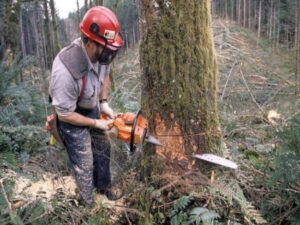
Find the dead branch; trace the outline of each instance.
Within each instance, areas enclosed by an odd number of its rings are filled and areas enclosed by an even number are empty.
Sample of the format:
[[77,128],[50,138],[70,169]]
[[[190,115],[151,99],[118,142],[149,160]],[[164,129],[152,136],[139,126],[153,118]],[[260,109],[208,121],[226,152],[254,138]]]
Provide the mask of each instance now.
[[261,107],[257,102],[247,83],[247,81],[246,81],[243,73],[241,67],[240,69],[240,73],[242,77],[242,79],[251,97],[253,101],[261,112],[264,114],[262,115],[266,115],[264,111]]
[[227,79],[222,93],[220,101],[223,101],[223,97],[224,97],[227,85],[230,77],[232,73],[234,67],[236,63],[236,60],[235,60],[231,68],[229,75],[228,74]]

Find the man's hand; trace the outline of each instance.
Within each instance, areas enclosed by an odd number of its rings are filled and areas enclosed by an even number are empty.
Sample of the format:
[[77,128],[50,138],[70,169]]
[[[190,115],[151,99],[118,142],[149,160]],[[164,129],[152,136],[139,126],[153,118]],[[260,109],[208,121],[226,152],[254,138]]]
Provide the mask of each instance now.
[[105,113],[107,115],[112,119],[114,118],[114,113],[113,111],[109,106],[107,102],[104,102],[100,103],[100,109],[101,113]]
[[107,119],[109,120],[103,119],[96,119],[94,120],[95,122],[94,127],[98,129],[104,130],[108,130],[112,127],[109,127],[110,124],[113,124],[114,120],[115,119]]

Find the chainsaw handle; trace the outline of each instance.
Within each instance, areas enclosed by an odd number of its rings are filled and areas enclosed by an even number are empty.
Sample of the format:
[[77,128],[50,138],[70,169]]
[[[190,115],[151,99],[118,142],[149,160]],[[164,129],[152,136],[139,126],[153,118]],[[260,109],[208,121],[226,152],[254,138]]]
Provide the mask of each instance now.
[[[109,118],[109,116],[107,114],[103,113],[101,113],[99,117],[99,119],[108,120]],[[114,123],[112,123],[108,125],[109,129],[111,129],[114,125]]]
[[130,141],[130,151],[133,152],[134,152],[134,138],[135,130],[138,118],[140,116],[141,112],[141,110],[139,110],[136,115],[132,124],[131,136]]

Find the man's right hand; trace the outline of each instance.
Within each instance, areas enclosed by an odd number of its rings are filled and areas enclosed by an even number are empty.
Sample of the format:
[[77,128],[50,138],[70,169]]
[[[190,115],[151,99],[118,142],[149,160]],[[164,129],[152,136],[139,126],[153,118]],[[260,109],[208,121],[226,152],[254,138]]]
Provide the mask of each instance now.
[[111,125],[112,125],[114,121],[114,119],[107,119],[109,120],[103,119],[96,119],[94,120],[95,122],[94,127],[98,129],[104,130],[108,130],[113,126],[108,126]]

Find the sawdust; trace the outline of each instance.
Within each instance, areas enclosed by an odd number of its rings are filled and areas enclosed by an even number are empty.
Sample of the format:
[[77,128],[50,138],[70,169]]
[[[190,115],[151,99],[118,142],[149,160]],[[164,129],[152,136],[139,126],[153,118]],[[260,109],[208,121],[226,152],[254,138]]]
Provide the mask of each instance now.
[[68,196],[75,196],[76,183],[72,176],[65,176],[59,177],[55,174],[50,173],[46,173],[41,180],[37,181],[38,182],[33,182],[29,179],[24,177],[20,177],[16,178],[14,188],[15,198],[21,198],[25,197],[33,200],[37,198],[40,198],[46,201],[50,201],[54,196],[57,192],[58,189],[60,189]]
[[[185,152],[183,136],[182,135],[179,124],[175,121],[174,122],[170,129],[167,129],[165,123],[161,118],[159,114],[157,113],[155,117],[155,125],[156,123],[155,131],[156,135],[157,133],[158,140],[162,143],[163,147],[158,147],[156,148],[156,152],[161,156],[173,162],[178,161],[178,162],[182,162],[186,165],[188,161],[188,167],[191,167],[192,163],[191,161],[190,164],[187,156]],[[174,113],[169,116],[173,119],[174,119]]]

